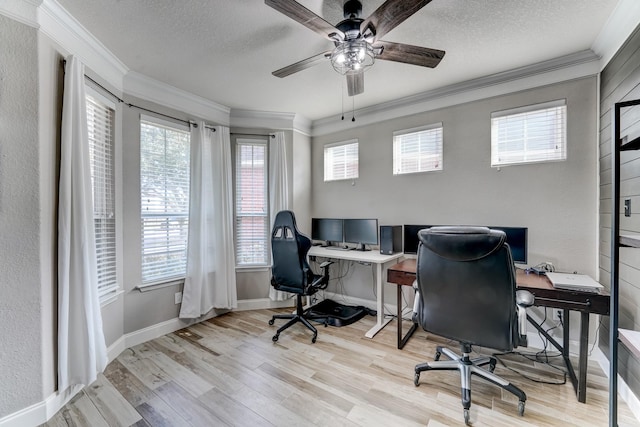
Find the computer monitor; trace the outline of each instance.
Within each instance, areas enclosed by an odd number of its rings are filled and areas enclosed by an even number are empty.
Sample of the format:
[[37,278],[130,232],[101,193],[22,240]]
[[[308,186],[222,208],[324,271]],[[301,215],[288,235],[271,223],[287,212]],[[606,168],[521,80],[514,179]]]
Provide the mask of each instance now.
[[325,218],[312,218],[312,231],[311,236],[313,240],[323,241],[325,245],[329,245],[330,242],[343,242],[344,238],[343,231],[343,219]]
[[[501,230],[505,232],[506,236],[506,241],[509,245],[513,257],[514,263],[527,264],[528,246],[528,228],[524,227],[487,226],[488,228]],[[417,254],[418,244],[419,246],[418,232],[422,229],[430,228],[433,225],[404,225],[404,243],[403,252],[406,254]]]
[[417,250],[419,245],[418,232],[423,229],[430,228],[432,225],[409,225],[405,224],[403,228],[403,243],[403,252],[406,254],[417,254]]
[[504,231],[506,235],[506,241],[510,248],[514,262],[514,263],[525,264],[527,263],[528,249],[528,228],[524,227],[514,227],[492,226],[487,227]]
[[378,219],[344,219],[344,241],[350,243],[356,243],[357,245],[356,250],[368,250],[364,245],[378,245]]

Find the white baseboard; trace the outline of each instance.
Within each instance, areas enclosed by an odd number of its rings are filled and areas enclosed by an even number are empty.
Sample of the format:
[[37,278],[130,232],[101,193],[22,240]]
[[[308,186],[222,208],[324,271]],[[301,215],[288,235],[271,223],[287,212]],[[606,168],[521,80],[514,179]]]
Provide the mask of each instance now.
[[52,417],[67,403],[78,393],[82,390],[83,386],[79,385],[75,385],[63,392],[56,392],[52,394],[45,400],[37,403],[0,419],[0,427],[14,427],[37,426],[46,422]]

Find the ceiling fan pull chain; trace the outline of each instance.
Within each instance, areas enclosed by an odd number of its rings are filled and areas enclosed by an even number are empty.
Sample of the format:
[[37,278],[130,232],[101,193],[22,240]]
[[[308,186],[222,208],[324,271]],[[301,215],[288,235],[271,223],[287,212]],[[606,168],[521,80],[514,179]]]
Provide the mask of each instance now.
[[340,79],[341,81],[341,95],[342,111],[342,115],[341,120],[344,120],[344,84],[345,84],[342,80],[344,79]]
[[352,96],[352,122],[354,122],[356,121],[355,116],[355,96],[356,95]]

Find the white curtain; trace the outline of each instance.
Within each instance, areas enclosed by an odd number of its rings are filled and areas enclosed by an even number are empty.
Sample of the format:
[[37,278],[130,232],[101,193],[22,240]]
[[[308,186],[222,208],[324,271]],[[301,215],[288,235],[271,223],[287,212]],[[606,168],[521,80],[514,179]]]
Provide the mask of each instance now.
[[[288,210],[290,205],[289,200],[289,192],[288,175],[286,151],[284,132],[280,131],[275,133],[275,138],[271,138],[269,145],[269,201],[271,224],[271,230],[277,213],[282,210]],[[271,300],[282,301],[293,297],[294,295],[290,293],[279,291],[270,286],[269,296]]]
[[191,172],[189,230],[187,254],[187,273],[183,290],[183,297],[179,318],[199,318],[214,308],[228,309],[237,308],[237,300],[233,235],[233,198],[231,146],[229,128],[221,126],[210,129],[201,121],[197,127],[191,127]]
[[102,326],[102,320],[97,285],[97,268],[93,214],[92,188],[84,79],[84,65],[76,58],[72,56],[67,59],[65,70],[61,138],[61,159],[60,164],[58,230],[58,388],[61,392],[74,385],[88,385],[95,381],[98,373],[104,371],[107,364],[107,351]]

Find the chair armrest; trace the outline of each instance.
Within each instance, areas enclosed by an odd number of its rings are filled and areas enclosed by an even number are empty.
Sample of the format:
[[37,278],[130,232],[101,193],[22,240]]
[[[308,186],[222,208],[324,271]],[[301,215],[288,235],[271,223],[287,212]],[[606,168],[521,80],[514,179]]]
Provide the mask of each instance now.
[[325,269],[327,267],[334,262],[332,261],[326,261],[322,263],[318,266],[322,269]]
[[518,322],[518,339],[517,346],[527,346],[527,316],[526,309],[534,304],[535,300],[534,295],[530,292],[526,290],[517,290],[516,293],[516,299]]
[[322,271],[322,275],[318,276],[314,281],[314,282],[310,284],[310,287],[318,289],[324,289],[328,286],[329,280],[329,265],[333,264],[333,261],[325,261],[319,265]]
[[535,299],[534,295],[530,292],[526,290],[521,289],[516,291],[516,303],[519,307],[523,307],[525,308],[529,307],[533,305],[535,301]]

